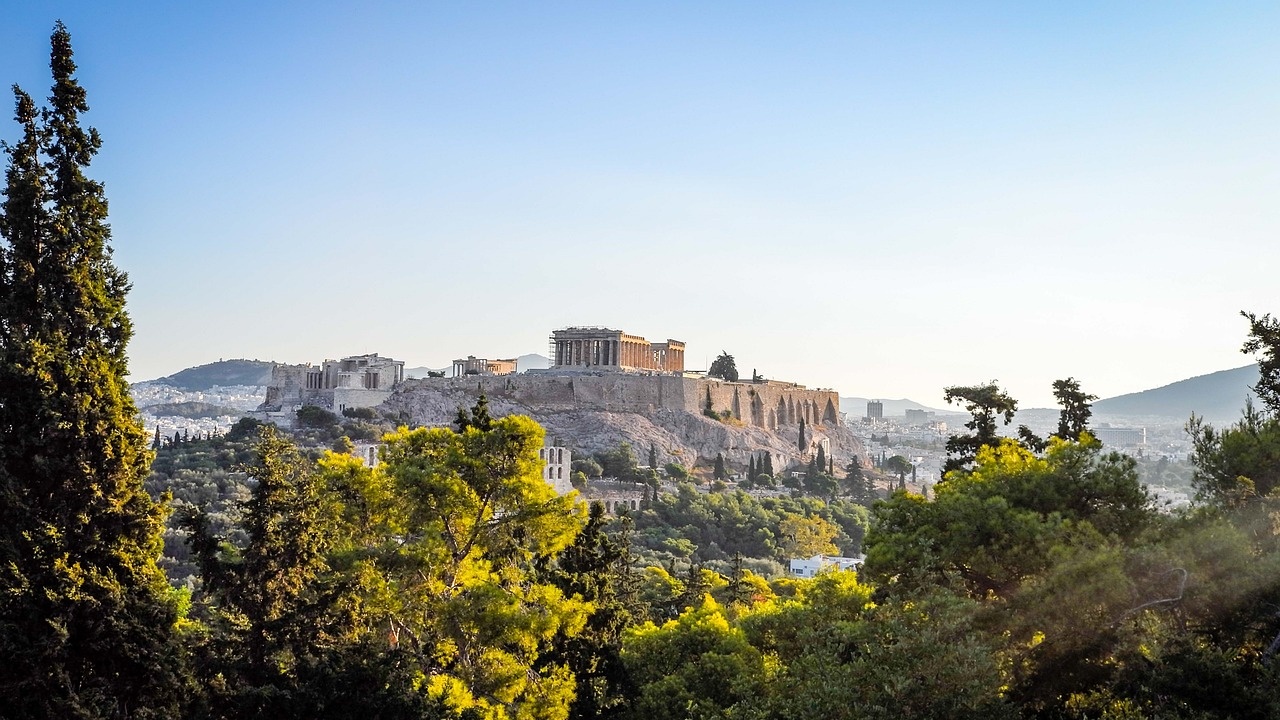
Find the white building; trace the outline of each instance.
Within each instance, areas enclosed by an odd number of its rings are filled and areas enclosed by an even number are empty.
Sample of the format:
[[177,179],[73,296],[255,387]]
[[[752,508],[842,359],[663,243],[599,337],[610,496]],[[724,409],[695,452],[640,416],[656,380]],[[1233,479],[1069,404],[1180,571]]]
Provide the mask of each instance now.
[[865,560],[865,555],[860,555],[854,558],[835,556],[828,556],[820,554],[809,558],[794,558],[790,560],[790,572],[793,576],[801,578],[812,578],[825,571],[832,570],[857,570]]
[[378,447],[382,444],[374,442],[355,442],[352,455],[359,459],[366,467],[375,468],[379,465]]
[[548,446],[540,449],[538,454],[544,463],[543,474],[543,479],[560,494],[565,494],[573,490],[570,477],[571,473],[572,455],[570,448],[555,446]]

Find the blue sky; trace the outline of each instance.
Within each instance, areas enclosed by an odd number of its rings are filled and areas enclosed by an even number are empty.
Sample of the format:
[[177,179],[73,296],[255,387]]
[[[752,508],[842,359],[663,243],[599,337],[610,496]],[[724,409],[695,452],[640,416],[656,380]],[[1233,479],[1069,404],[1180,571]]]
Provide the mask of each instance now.
[[47,95],[47,35],[58,17],[69,26],[103,147],[92,173],[108,185],[117,261],[133,278],[133,377],[142,380],[227,356],[306,362],[371,350],[435,368],[468,354],[498,358],[545,350],[550,330],[573,324],[609,325],[654,339],[684,339],[694,368],[727,349],[742,370],[857,394],[940,403],[942,387],[998,379],[1024,406],[1050,405],[1050,382],[1070,375],[1105,397],[1243,364],[1241,310],[1280,311],[1274,279],[1280,264],[1280,5],[1259,3],[406,3],[25,3],[0,18],[0,79]]

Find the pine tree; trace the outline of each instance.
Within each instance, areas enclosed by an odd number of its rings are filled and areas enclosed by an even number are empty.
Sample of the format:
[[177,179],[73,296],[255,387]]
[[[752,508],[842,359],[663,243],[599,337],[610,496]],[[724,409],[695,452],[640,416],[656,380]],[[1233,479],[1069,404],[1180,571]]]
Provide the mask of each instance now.
[[595,606],[583,630],[575,635],[561,630],[551,643],[551,651],[539,657],[540,669],[552,669],[561,664],[572,670],[576,686],[575,696],[569,711],[570,720],[602,717],[608,711],[614,711],[625,702],[627,674],[621,659],[621,639],[624,630],[638,621],[636,606],[624,593],[631,575],[629,541],[624,532],[615,540],[605,530],[608,520],[600,503],[592,503],[587,525],[572,545],[561,552],[553,564],[543,563],[539,573],[545,581],[556,586],[567,595],[578,595]]
[[157,565],[164,512],[142,488],[150,461],[147,438],[128,392],[126,346],[133,332],[125,307],[128,278],[112,264],[103,185],[84,175],[101,142],[96,130],[82,128],[79,115],[89,109],[76,78],[69,33],[59,22],[52,35],[51,67],[54,83],[48,108],[38,115],[29,95],[15,89],[22,140],[4,147],[8,159],[0,252],[0,540],[0,694],[9,717],[176,717],[183,693],[181,666],[173,631],[178,616],[165,578]]
[[461,433],[470,427],[486,432],[491,429],[493,420],[488,410],[488,400],[485,394],[481,393],[474,407],[469,412],[462,406],[458,407],[455,423],[457,432]]

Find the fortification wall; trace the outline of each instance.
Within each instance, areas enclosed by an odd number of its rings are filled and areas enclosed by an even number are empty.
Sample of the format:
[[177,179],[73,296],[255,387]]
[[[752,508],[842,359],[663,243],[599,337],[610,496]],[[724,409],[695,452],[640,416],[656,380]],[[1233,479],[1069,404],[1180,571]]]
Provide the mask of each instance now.
[[802,417],[808,425],[838,424],[839,394],[832,390],[812,390],[785,383],[724,382],[719,380],[662,375],[646,375],[619,373],[583,374],[532,373],[510,376],[468,376],[457,378],[429,378],[407,381],[397,388],[396,393],[410,393],[426,388],[481,391],[492,399],[502,399],[528,406],[620,412],[650,413],[660,410],[676,410],[699,414],[708,407],[719,414],[727,411],[745,424],[770,430],[797,425]]
[[280,410],[283,405],[295,405],[301,402],[302,392],[305,388],[307,372],[312,368],[310,364],[289,365],[285,364],[275,364],[272,369],[271,379],[263,402],[259,409],[268,410]]

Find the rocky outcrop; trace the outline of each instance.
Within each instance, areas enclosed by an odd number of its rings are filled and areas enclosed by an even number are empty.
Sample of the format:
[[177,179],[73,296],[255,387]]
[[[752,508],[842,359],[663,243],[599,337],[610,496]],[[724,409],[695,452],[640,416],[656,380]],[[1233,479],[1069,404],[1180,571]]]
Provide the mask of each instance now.
[[[799,418],[807,415],[805,436],[812,453],[823,439],[827,440],[837,465],[863,452],[859,442],[828,405],[839,402],[834,391],[810,390],[790,384],[758,385],[676,377],[615,374],[611,376],[528,376],[415,380],[404,382],[380,408],[386,415],[414,425],[446,425],[452,422],[459,407],[471,407],[483,391],[495,416],[525,413],[545,427],[549,444],[563,444],[582,452],[597,452],[628,441],[644,463],[650,446],[656,447],[659,463],[677,462],[690,467],[709,464],[721,452],[732,469],[745,469],[751,453],[771,452],[775,469],[809,461],[798,448]],[[700,410],[709,395],[713,410],[730,415],[722,421],[705,416]]]

